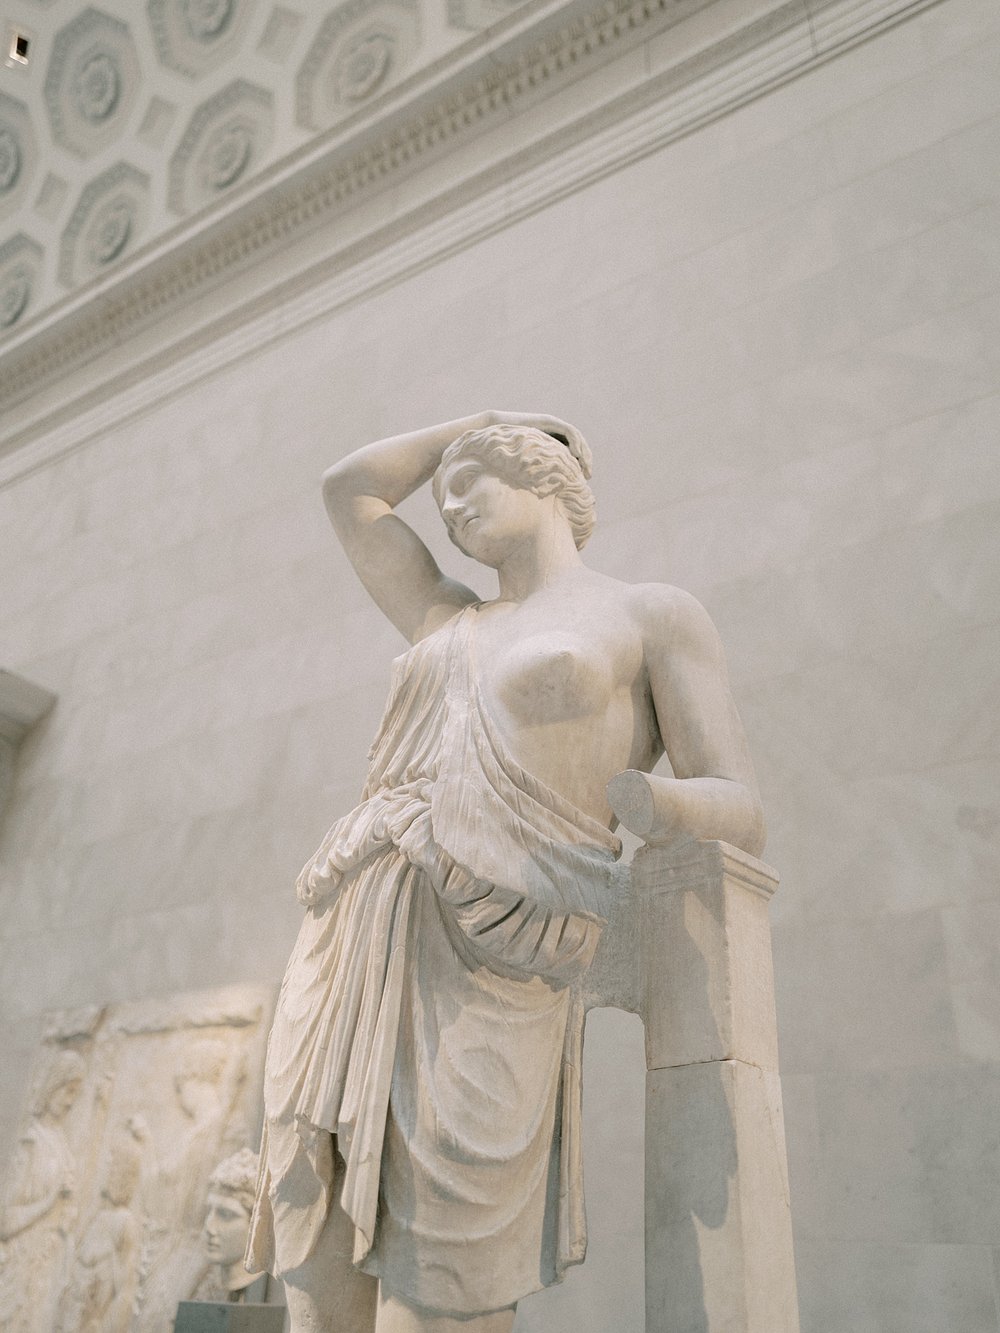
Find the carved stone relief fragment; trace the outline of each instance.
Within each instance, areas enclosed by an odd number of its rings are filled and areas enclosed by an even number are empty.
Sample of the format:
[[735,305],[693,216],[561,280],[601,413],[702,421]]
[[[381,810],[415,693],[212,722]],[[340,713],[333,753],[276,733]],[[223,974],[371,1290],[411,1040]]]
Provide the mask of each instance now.
[[62,146],[83,157],[91,156],[105,146],[122,128],[135,99],[139,83],[139,65],[137,53],[126,24],[94,8],[88,8],[60,30],[54,41],[44,86],[44,94],[55,140]]
[[84,189],[64,231],[59,264],[59,279],[65,286],[74,286],[98,274],[124,254],[141,234],[147,212],[149,185],[148,178],[127,163],[120,163],[99,176]]
[[42,249],[23,234],[18,234],[0,247],[0,329],[10,328],[22,317],[32,301],[33,294],[38,283],[42,256]]
[[241,987],[52,1015],[39,1049],[15,1158],[6,1176],[0,1222],[0,1326],[10,1333],[128,1333],[130,1329],[168,1330],[176,1305],[208,1277],[212,1263],[202,1235],[211,1178],[221,1161],[257,1141],[259,1068],[274,994],[269,988]]
[[273,136],[273,100],[269,92],[238,79],[202,105],[194,114],[171,161],[168,194],[169,205],[176,213],[186,213],[212,201],[259,165],[266,156]]
[[165,66],[194,79],[237,53],[256,4],[253,0],[149,0],[148,13],[158,57]]
[[80,1101],[88,1066],[79,1051],[69,1044],[47,1053],[36,1073],[27,1121],[19,1136],[0,1223],[0,1320],[9,1333],[31,1333],[32,1328],[52,1328],[59,1298],[61,1279],[67,1270],[72,1251],[70,1233],[78,1219],[80,1148],[73,1112]]
[[350,0],[333,11],[321,26],[298,73],[296,85],[296,114],[300,125],[315,130],[321,130],[347,115],[398,78],[411,63],[420,43],[419,10],[414,0]]

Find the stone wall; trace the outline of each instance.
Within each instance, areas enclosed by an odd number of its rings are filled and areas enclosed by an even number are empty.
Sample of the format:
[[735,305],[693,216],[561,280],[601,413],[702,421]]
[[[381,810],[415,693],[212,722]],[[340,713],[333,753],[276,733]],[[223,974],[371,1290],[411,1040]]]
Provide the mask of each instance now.
[[[721,627],[772,827],[767,856],[784,877],[772,913],[803,1330],[819,1333],[997,1333],[1000,1137],[995,656],[1000,632],[994,545],[1000,507],[996,401],[1000,390],[1000,19],[982,0],[947,0],[705,127],[408,278],[205,375],[193,354],[172,393],[0,491],[0,567],[4,568],[3,665],[59,694],[58,706],[25,740],[1,839],[2,1127],[8,1144],[44,1010],[279,976],[300,917],[291,880],[329,822],[354,800],[399,638],[371,607],[328,533],[317,482],[324,465],[367,439],[486,406],[550,409],[578,423],[594,444],[600,521],[589,559],[613,576],[675,582],[701,597]],[[592,1263],[521,1314],[518,1330],[639,1333],[641,1053],[633,1019],[597,1015],[588,1070]],[[409,509],[453,571],[473,577],[437,531],[426,496]]]

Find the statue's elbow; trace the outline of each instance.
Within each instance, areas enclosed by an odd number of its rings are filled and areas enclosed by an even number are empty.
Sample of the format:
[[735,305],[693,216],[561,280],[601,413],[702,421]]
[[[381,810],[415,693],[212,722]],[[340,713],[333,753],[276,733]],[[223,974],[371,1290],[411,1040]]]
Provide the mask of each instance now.
[[342,460],[327,468],[322,477],[322,494],[325,507],[330,518],[335,521],[338,515],[346,510],[352,494],[350,472]]

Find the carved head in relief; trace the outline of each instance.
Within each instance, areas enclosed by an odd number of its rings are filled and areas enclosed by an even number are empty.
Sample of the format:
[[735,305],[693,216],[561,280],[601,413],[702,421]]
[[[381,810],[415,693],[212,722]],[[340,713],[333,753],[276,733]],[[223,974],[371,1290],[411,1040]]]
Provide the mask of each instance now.
[[86,1071],[85,1063],[77,1053],[69,1050],[59,1052],[42,1081],[35,1104],[35,1114],[57,1120],[63,1119],[74,1103],[79,1093]]
[[206,1040],[193,1044],[185,1054],[182,1062],[174,1077],[174,1085],[180,1106],[188,1117],[197,1120],[213,1108],[218,1101],[219,1091],[227,1066],[227,1050],[221,1042]]
[[244,1148],[223,1161],[210,1176],[204,1229],[205,1251],[210,1262],[220,1268],[226,1276],[225,1286],[230,1290],[249,1285],[252,1278],[242,1266],[254,1197],[258,1168],[258,1157],[248,1149]]
[[[474,534],[474,524],[485,523],[488,516],[479,509],[500,509],[500,517],[516,523],[517,502],[491,493],[498,489],[485,484],[482,502],[475,490],[483,474],[504,484],[505,489],[526,492],[542,500],[552,496],[570,528],[577,548],[581,550],[593,531],[595,516],[594,498],[587,479],[590,475],[590,455],[582,438],[568,442],[535,428],[516,425],[501,425],[464,433],[445,450],[433,480],[433,494],[454,542],[469,554],[477,555],[475,543],[463,539]],[[527,522],[529,506],[522,504]]]

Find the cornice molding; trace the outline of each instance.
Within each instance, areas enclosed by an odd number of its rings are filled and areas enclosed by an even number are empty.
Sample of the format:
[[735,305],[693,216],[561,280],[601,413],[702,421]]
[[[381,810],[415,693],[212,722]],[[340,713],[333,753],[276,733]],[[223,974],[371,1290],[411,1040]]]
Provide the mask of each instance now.
[[[355,117],[309,150],[254,180],[232,205],[185,225],[18,330],[0,357],[0,411],[7,424],[0,445],[0,485],[43,464],[190,383],[380,287],[397,281],[685,134],[938,0],[607,0],[571,0],[529,7],[399,86],[376,114]],[[648,46],[669,28],[677,41]],[[393,209],[378,213],[392,187]],[[619,59],[645,46],[642,59]],[[474,156],[456,151],[476,140]]]

